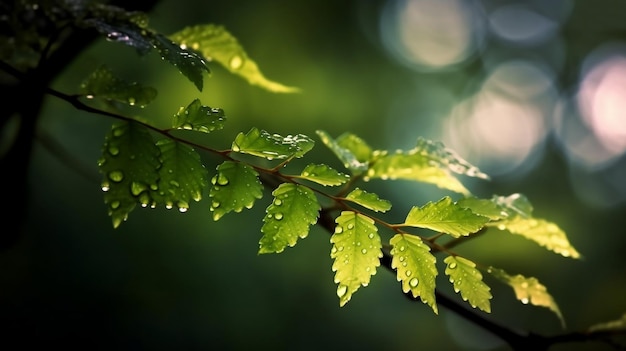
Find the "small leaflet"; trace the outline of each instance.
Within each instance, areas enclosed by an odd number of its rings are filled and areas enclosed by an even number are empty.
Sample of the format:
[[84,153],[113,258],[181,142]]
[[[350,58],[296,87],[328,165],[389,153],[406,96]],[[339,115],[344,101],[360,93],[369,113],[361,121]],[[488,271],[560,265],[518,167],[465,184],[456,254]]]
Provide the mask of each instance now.
[[509,285],[513,288],[516,295],[516,298],[524,304],[528,304],[529,303],[535,306],[546,307],[556,314],[560,321],[563,328],[565,328],[565,322],[560,310],[554,299],[547,291],[546,287],[539,282],[536,278],[532,277],[528,278],[518,274],[519,275],[512,276],[505,272],[504,270],[493,267],[489,267],[488,272],[501,281]]
[[563,230],[557,225],[551,222],[541,219],[531,217],[527,218],[516,216],[513,218],[492,223],[500,230],[508,230],[511,234],[520,235],[534,242],[547,249],[563,256],[577,259],[581,257],[580,253],[572,246]]
[[436,304],[435,291],[436,284],[435,279],[438,273],[436,266],[436,259],[430,252],[430,247],[423,243],[419,236],[407,234],[396,234],[391,238],[390,243],[393,246],[390,252],[392,256],[392,268],[396,269],[396,280],[402,282],[402,290],[406,293],[410,291],[414,298],[420,297],[421,301],[431,307],[436,315],[439,312]]
[[[170,209],[176,207],[181,212],[186,212],[189,208],[189,203],[191,200],[198,201],[202,200],[202,195],[208,185],[208,173],[201,161],[200,155],[194,149],[189,146],[170,139],[161,139],[156,144],[159,148],[161,152],[161,158],[162,164],[159,170],[159,181],[156,189],[150,188],[150,193],[153,200],[152,207],[156,204],[164,204],[166,208]],[[144,190],[143,184],[133,184],[131,192],[136,193]],[[142,203],[142,206],[147,207],[148,203]]]
[[339,172],[329,166],[322,164],[308,164],[305,168],[301,173],[299,177],[325,186],[337,186],[346,183],[350,179],[349,175]]
[[277,134],[271,134],[266,131],[253,127],[247,134],[239,133],[232,144],[232,151],[247,154],[265,158],[269,160],[278,159],[286,159],[292,157],[300,158],[314,147],[314,141],[306,135],[300,134],[294,136],[290,135],[284,137]]
[[290,93],[299,92],[298,88],[284,85],[266,78],[257,65],[247,54],[236,38],[222,26],[211,24],[204,24],[202,25],[189,26],[169,36],[170,39],[178,43],[182,48],[189,48],[200,53],[209,61],[215,61],[232,73],[238,75],[248,81],[249,84],[258,86],[271,92],[280,93]]
[[355,174],[359,174],[366,170],[369,165],[368,160],[359,159],[356,153],[363,154],[363,146],[361,145],[353,151],[348,147],[360,144],[355,143],[353,138],[349,140],[344,138],[344,145],[340,144],[337,140],[333,139],[329,134],[322,130],[317,130],[316,132],[320,138],[321,141],[334,153],[347,169],[351,171]]
[[360,162],[365,163],[369,162],[372,157],[372,150],[370,146],[362,139],[354,134],[347,132],[342,134],[336,139],[337,145],[350,151],[356,158]]
[[626,312],[619,319],[603,323],[599,323],[592,326],[588,328],[589,332],[612,331],[617,330],[626,330]]
[[478,308],[488,313],[491,313],[490,304],[490,300],[492,296],[490,289],[483,281],[483,277],[479,270],[475,268],[476,264],[469,260],[459,256],[448,256],[443,260],[447,265],[444,273],[449,276],[449,280],[453,285],[455,292],[460,293],[463,300],[468,302],[474,308]]
[[369,193],[357,187],[346,196],[346,199],[353,202],[358,204],[364,207],[377,212],[385,212],[391,209],[392,206],[390,201],[386,200],[380,199],[377,194],[373,193]]
[[264,223],[261,230],[263,235],[259,243],[259,254],[268,253],[281,253],[287,246],[293,247],[299,238],[304,238],[308,236],[310,225],[317,223],[320,207],[316,197],[312,190],[304,186],[290,183],[283,183],[277,188],[272,193],[274,197],[273,201],[266,210],[266,215],[263,220]]
[[340,306],[344,306],[361,286],[368,286],[372,275],[376,274],[376,269],[380,264],[380,258],[383,257],[381,240],[373,219],[361,214],[350,211],[344,211],[336,219],[337,226],[329,241],[333,244],[330,257],[334,260],[332,267],[332,271],[336,272],[334,280],[338,285],[337,294],[340,300]]
[[202,91],[203,85],[204,74],[210,72],[204,59],[194,52],[185,49],[165,36],[158,34],[153,34],[150,38],[150,42],[157,50],[163,59],[171,64],[175,67],[196,86],[199,91]]
[[214,221],[218,220],[224,215],[232,211],[240,212],[245,208],[252,208],[256,200],[262,198],[263,192],[263,186],[258,178],[258,174],[252,167],[238,162],[230,161],[225,161],[216,168],[218,172],[211,180],[212,185],[209,195],[212,201],[210,209],[213,214]]
[[425,228],[448,234],[454,237],[467,236],[480,230],[489,220],[489,218],[473,213],[472,211],[453,202],[451,198],[447,196],[435,203],[430,202],[421,207],[413,207],[410,211],[405,221],[401,226],[407,226]]
[[226,118],[222,109],[218,108],[210,108],[212,107],[202,105],[200,99],[196,98],[186,107],[181,107],[178,112],[174,115],[173,124],[173,128],[188,130],[192,130],[207,133],[223,129]]
[[145,107],[157,97],[157,90],[151,87],[145,86],[135,82],[128,82],[118,77],[114,76],[113,72],[106,66],[102,65],[96,70],[86,79],[81,84],[81,90],[90,99],[95,97],[113,101],[119,102],[133,106]]
[[99,171],[103,174],[102,189],[105,193],[104,200],[108,207],[108,212],[111,217],[114,229],[128,218],[128,214],[134,209],[137,203],[146,204],[152,203],[149,189],[158,188],[159,170],[161,164],[159,160],[160,150],[155,144],[147,128],[136,122],[123,121],[113,125],[111,131],[106,135],[101,157],[98,161]]

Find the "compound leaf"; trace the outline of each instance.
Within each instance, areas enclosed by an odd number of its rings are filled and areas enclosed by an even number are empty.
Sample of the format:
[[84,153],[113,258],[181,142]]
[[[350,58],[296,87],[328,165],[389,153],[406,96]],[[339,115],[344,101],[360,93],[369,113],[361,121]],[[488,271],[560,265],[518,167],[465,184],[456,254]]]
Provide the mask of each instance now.
[[387,200],[380,199],[377,194],[373,193],[369,193],[357,187],[346,196],[346,199],[353,202],[358,204],[366,208],[379,212],[385,212],[391,209],[392,205],[390,204],[392,203]]
[[200,99],[195,99],[186,107],[181,107],[178,112],[174,115],[173,128],[198,131],[205,133],[209,133],[216,130],[220,130],[223,128],[226,118],[222,109],[202,105]]
[[489,313],[491,312],[490,305],[490,300],[492,297],[489,286],[484,283],[482,275],[479,270],[475,268],[476,264],[469,260],[459,256],[448,256],[443,260],[447,265],[444,273],[449,276],[449,280],[453,285],[455,292],[460,293],[463,300],[468,302],[473,308],[477,307],[482,310]]
[[253,127],[247,134],[239,133],[236,137],[232,144],[232,150],[236,152],[243,153],[265,158],[269,160],[276,159],[284,159],[292,157],[300,158],[314,147],[314,141],[306,135],[300,134],[293,136],[289,135],[285,137],[275,134],[271,134],[266,131]]
[[353,147],[358,144],[348,137],[344,137],[344,141],[341,145],[338,140],[333,139],[329,134],[321,130],[316,131],[321,141],[334,153],[347,169],[351,171],[355,174],[359,174],[368,169],[368,160],[361,158],[358,158],[364,154],[363,147],[356,147],[354,151],[349,147]]
[[466,236],[479,230],[489,221],[489,218],[473,213],[472,211],[453,202],[451,198],[447,196],[435,203],[430,202],[421,207],[412,207],[405,221],[401,226],[408,226],[424,228],[448,234],[454,237]]
[[565,322],[560,310],[554,299],[547,291],[546,287],[539,282],[536,278],[532,277],[528,278],[520,275],[511,276],[503,270],[493,267],[489,267],[488,272],[498,279],[512,287],[516,295],[516,298],[524,304],[528,304],[529,303],[535,306],[546,307],[556,314],[560,321],[562,326],[565,327]]
[[162,165],[159,170],[159,180],[157,189],[148,188],[143,184],[133,184],[132,193],[138,195],[144,191],[150,189],[150,194],[153,200],[153,204],[163,204],[168,208],[177,207],[180,212],[187,212],[190,200],[200,201],[203,193],[208,185],[208,173],[201,161],[200,156],[194,149],[187,145],[168,139],[161,139],[156,144],[160,149]]
[[408,151],[397,150],[394,154],[386,151],[373,151],[374,160],[366,175],[365,180],[380,178],[381,179],[402,179],[430,183],[442,188],[467,195],[471,194],[451,172],[469,176],[487,179],[489,177],[450,150],[444,147],[442,143],[419,138],[416,147]]
[[334,281],[338,284],[337,293],[340,300],[340,306],[344,306],[361,286],[368,286],[372,275],[376,274],[376,269],[380,264],[380,259],[383,255],[381,250],[382,246],[378,231],[372,219],[364,215],[350,211],[343,211],[336,221],[337,225],[330,240],[333,245],[331,251],[331,257],[335,260],[331,268],[335,273]]
[[147,189],[151,187],[157,187],[159,176],[158,170],[161,164],[159,160],[160,150],[154,143],[147,128],[136,122],[124,121],[113,125],[111,130],[106,136],[102,156],[98,162],[99,170],[104,176],[101,188],[105,191],[104,200],[108,207],[108,212],[111,217],[114,229],[128,218],[128,214],[135,208],[136,204],[140,203],[145,206],[149,204],[151,200],[148,191],[141,191],[137,189]]
[[581,257],[580,253],[572,246],[563,230],[557,225],[546,220],[529,217],[525,218],[521,216],[515,216],[512,218],[492,223],[500,230],[507,230],[513,234],[520,235],[532,241],[549,250],[566,257],[577,258]]
[[256,200],[262,198],[262,193],[263,187],[258,178],[258,173],[251,167],[241,163],[230,161],[225,161],[216,168],[218,172],[211,180],[212,185],[209,195],[212,200],[210,209],[213,213],[213,218],[216,222],[224,215],[232,211],[240,212],[245,208],[252,208]]
[[128,82],[115,76],[105,65],[102,65],[81,83],[81,90],[90,98],[96,97],[127,104],[132,106],[136,105],[140,107],[144,107],[157,97],[157,90],[151,87],[143,86],[135,82]]
[[293,247],[296,243],[298,238],[304,238],[308,235],[310,225],[315,224],[319,214],[320,206],[315,195],[312,190],[304,186],[290,183],[283,183],[273,191],[274,200],[266,210],[267,214],[263,220],[264,222],[261,230],[263,235],[259,243],[260,246],[259,253],[280,253],[288,246]]
[[337,186],[346,183],[350,179],[349,175],[341,173],[330,167],[324,164],[308,164],[305,168],[301,173],[300,178],[304,179],[326,186]]
[[211,24],[205,24],[186,27],[168,37],[180,44],[181,47],[190,48],[201,53],[207,60],[216,62],[220,64],[232,73],[238,75],[247,80],[249,84],[256,85],[269,91],[279,93],[286,93],[299,92],[298,88],[286,86],[268,79],[264,76],[254,61],[250,59],[245,51],[236,38],[233,36],[222,26]]
[[419,296],[422,302],[430,306],[437,315],[438,309],[436,304],[435,291],[436,284],[435,279],[438,273],[435,263],[436,259],[430,252],[430,247],[423,243],[419,236],[407,234],[396,234],[391,238],[390,243],[393,246],[390,252],[392,256],[392,266],[397,272],[396,279],[402,282],[402,290],[406,293],[410,291],[415,299]]

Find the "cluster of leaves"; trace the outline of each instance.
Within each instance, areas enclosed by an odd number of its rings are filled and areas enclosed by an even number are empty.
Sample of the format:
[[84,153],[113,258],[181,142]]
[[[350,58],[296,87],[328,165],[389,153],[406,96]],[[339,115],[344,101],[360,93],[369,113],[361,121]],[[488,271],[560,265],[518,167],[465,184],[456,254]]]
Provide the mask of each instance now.
[[[120,226],[137,206],[175,208],[185,213],[193,201],[199,201],[208,194],[213,221],[217,221],[227,214],[251,208],[263,197],[265,185],[271,187],[273,198],[260,225],[259,254],[280,253],[308,236],[311,226],[319,222],[322,214],[332,216],[335,228],[331,228],[330,251],[340,307],[348,303],[356,291],[370,283],[385,254],[389,256],[402,290],[425,303],[437,314],[435,280],[438,273],[436,254],[443,255],[444,271],[455,291],[474,308],[490,313],[491,288],[483,281],[483,274],[489,274],[513,289],[518,301],[551,309],[564,325],[561,311],[545,286],[536,279],[478,263],[455,252],[453,248],[464,240],[489,230],[504,231],[521,236],[563,257],[580,258],[580,253],[572,246],[563,230],[556,223],[534,216],[531,202],[522,194],[494,195],[490,198],[477,198],[461,183],[458,175],[488,179],[487,175],[439,142],[420,138],[413,149],[391,151],[374,149],[356,134],[345,133],[336,138],[322,130],[317,130],[317,137],[346,169],[338,170],[327,164],[308,163],[296,172],[286,172],[286,166],[296,159],[302,159],[315,145],[315,139],[303,134],[282,136],[254,127],[235,136],[229,149],[223,150],[197,145],[171,133],[175,130],[207,134],[221,130],[227,120],[223,110],[204,105],[198,98],[172,114],[171,129],[159,129],[145,122],[108,112],[119,120],[105,137],[102,156],[98,161],[105,201],[114,228]],[[146,15],[90,2],[77,2],[67,9],[63,19],[79,27],[95,29],[108,39],[133,47],[141,54],[154,50],[167,62],[173,65],[201,91],[205,73],[210,73],[207,62],[214,61],[253,84],[273,92],[295,92],[299,90],[267,79],[233,36],[219,25],[195,25],[168,36],[149,29]],[[411,207],[402,223],[390,223],[382,217],[392,209],[392,203],[376,194],[358,186],[374,179],[385,181],[400,179],[428,183],[459,196],[456,201],[450,196]],[[103,65],[84,80],[80,97],[146,107],[156,96],[156,89],[121,79]],[[196,149],[218,155],[224,159],[213,171],[209,171]],[[623,319],[599,328],[624,327]],[[276,163],[271,167],[260,166],[268,161]]]

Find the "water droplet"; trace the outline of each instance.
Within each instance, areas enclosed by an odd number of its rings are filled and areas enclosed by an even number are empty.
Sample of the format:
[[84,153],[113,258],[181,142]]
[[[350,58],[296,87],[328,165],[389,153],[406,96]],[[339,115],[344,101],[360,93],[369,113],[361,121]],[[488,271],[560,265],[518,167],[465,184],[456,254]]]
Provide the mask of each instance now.
[[223,174],[219,174],[217,178],[217,184],[224,186],[228,184],[229,182],[229,181]]
[[112,203],[111,201],[110,208],[114,210],[120,207],[121,203],[120,201],[113,201]]
[[412,278],[409,282],[409,285],[414,288],[418,286],[419,282],[420,281],[416,278]]
[[335,234],[339,234],[343,232],[343,227],[339,226],[338,225],[335,229]]
[[337,252],[337,248],[338,247],[334,246],[331,248],[331,254],[335,254]]
[[111,171],[108,175],[109,179],[114,182],[120,182],[124,179],[124,175],[122,171]]
[[282,204],[282,200],[277,198],[274,201],[274,205],[279,206],[283,205]]
[[350,230],[354,229],[354,225],[355,224],[351,223],[349,224],[348,224],[347,228]]
[[404,247],[406,246],[402,246],[398,249],[402,252],[403,250],[404,252],[406,248]]
[[505,230],[506,228],[507,227],[503,224],[500,224],[496,227],[500,230]]
[[234,70],[238,69],[242,67],[244,62],[241,56],[237,55],[235,55],[230,59],[229,64],[230,68]]
[[220,207],[221,203],[218,201],[213,201],[211,205],[211,206],[213,209],[216,208]]
[[189,208],[189,206],[187,202],[181,200],[181,201],[178,202],[177,205],[178,208],[181,213],[187,212]]
[[274,217],[277,220],[282,220],[283,218],[283,214],[279,212],[275,214]]
[[366,254],[367,252],[367,248],[366,250],[365,248],[361,250],[362,254]]
[[370,233],[369,235],[368,233],[368,238],[373,239],[375,235],[373,234],[375,233]]
[[101,185],[101,190],[104,192],[108,192],[110,188],[110,184],[106,181],[103,181]]
[[139,196],[140,194],[148,189],[148,187],[146,184],[139,182],[131,182],[130,189],[131,193],[135,196]]
[[406,276],[409,277],[412,275],[412,271],[410,270],[406,270],[405,273]]
[[118,147],[116,146],[109,146],[108,149],[109,154],[113,156],[117,156],[118,155],[120,151]]
[[457,267],[457,263],[455,262],[451,262],[448,266],[449,269],[455,269]]
[[520,300],[522,304],[527,304],[529,303],[529,299],[527,298],[523,298]]
[[344,247],[343,246],[339,246],[337,249],[339,250],[337,251],[343,251],[344,249]]

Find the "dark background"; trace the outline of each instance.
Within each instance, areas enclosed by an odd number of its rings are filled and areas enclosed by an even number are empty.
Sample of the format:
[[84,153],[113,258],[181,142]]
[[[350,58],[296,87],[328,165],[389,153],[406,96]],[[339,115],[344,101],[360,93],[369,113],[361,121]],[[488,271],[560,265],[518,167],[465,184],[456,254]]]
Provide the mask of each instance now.
[[[86,51],[53,85],[63,92],[74,93],[84,77],[104,62],[122,76],[158,87],[160,97],[140,114],[164,126],[177,110],[198,96],[205,105],[224,108],[228,119],[225,129],[206,138],[207,145],[227,149],[236,134],[253,126],[283,135],[302,133],[317,139],[314,130],[323,129],[335,136],[350,130],[378,149],[412,148],[418,136],[441,140],[492,176],[490,181],[461,178],[474,194],[482,197],[523,193],[533,202],[535,216],[558,223],[584,257],[579,260],[563,258],[519,237],[493,231],[458,250],[478,262],[539,279],[557,301],[567,323],[567,331],[582,330],[595,323],[618,319],[626,310],[625,242],[626,208],[626,145],[626,117],[621,93],[626,92],[624,73],[625,3],[618,1],[553,1],[481,1],[223,1],[163,0],[150,15],[150,27],[167,34],[192,24],[222,23],[240,42],[268,78],[303,89],[299,94],[276,94],[254,87],[215,64],[202,92],[154,54],[139,57],[133,49],[102,40]],[[442,308],[435,316],[428,306],[406,300],[394,275],[381,268],[367,288],[361,288],[344,308],[339,307],[331,266],[329,235],[315,226],[308,237],[279,255],[257,255],[262,215],[272,197],[267,192],[253,209],[212,221],[206,198],[184,214],[163,209],[136,209],[119,229],[113,229],[104,204],[96,162],[111,119],[74,110],[69,104],[50,98],[46,103],[40,131],[61,143],[87,172],[87,176],[67,167],[41,143],[36,144],[31,168],[27,233],[15,246],[0,254],[0,320],[3,340],[25,346],[37,344],[71,348],[140,350],[205,349],[345,350],[349,349],[506,350],[502,343]],[[565,332],[549,309],[519,304],[510,288],[486,277],[494,296],[490,318],[509,326],[549,335]],[[362,185],[394,203],[390,218],[400,222],[410,208],[451,194],[433,187],[398,181],[383,183],[374,181]],[[603,126],[577,108],[587,73],[606,59],[615,59],[611,89],[597,90],[594,101],[611,108]],[[398,46],[397,19],[414,14],[418,24],[406,30],[419,39],[412,60]],[[338,165],[331,153],[319,142],[307,158]],[[602,350],[605,345],[586,343],[553,348],[557,350]],[[440,273],[440,289],[461,302]],[[207,167],[211,172],[220,160],[206,156]],[[592,75],[590,85],[597,87],[604,80]],[[449,59],[455,50],[462,53],[455,61]],[[6,189],[5,202],[10,205],[12,195]]]

